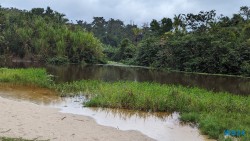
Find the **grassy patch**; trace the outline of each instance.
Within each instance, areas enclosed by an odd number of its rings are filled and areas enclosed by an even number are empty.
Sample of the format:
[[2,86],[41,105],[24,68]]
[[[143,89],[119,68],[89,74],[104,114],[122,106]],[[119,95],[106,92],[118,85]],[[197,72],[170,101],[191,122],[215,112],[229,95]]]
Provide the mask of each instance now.
[[52,83],[51,77],[47,75],[46,70],[44,69],[37,69],[33,68],[23,69],[14,69],[0,68],[0,82],[5,83],[9,83],[27,85],[34,85],[44,87],[49,87]]
[[98,107],[121,108],[148,111],[153,111],[170,112],[177,111],[181,113],[181,120],[185,122],[197,123],[202,133],[207,134],[213,138],[218,138],[224,134],[224,130],[244,130],[248,133],[250,133],[250,97],[245,97],[221,92],[217,93],[197,88],[189,88],[180,86],[168,85],[164,85],[153,83],[121,82],[112,82],[112,83],[100,81],[84,80],[85,81],[80,81],[69,83],[60,84],[56,86],[59,91],[63,92],[62,95],[66,95],[71,92],[81,92],[90,95],[92,98],[84,106]]
[[21,138],[16,138],[4,137],[0,137],[0,141],[50,141],[48,140],[39,140],[35,139],[29,140]]
[[0,141],[35,141],[33,140],[28,140],[21,138],[14,138],[4,137],[0,137]]

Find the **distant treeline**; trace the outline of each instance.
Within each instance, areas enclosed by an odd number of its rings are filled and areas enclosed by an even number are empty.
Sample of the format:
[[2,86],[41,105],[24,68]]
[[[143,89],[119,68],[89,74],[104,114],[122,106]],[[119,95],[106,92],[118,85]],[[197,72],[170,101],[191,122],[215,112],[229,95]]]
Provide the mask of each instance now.
[[29,11],[15,9],[13,8],[0,8],[0,58],[8,56],[24,58],[33,58],[54,63],[62,62],[79,63],[96,63],[105,62],[105,60],[111,60],[136,65],[147,66],[166,69],[194,72],[216,73],[242,75],[250,76],[250,7],[244,6],[239,8],[239,13],[234,14],[230,17],[221,15],[217,16],[215,10],[207,11],[202,11],[198,13],[191,13],[174,15],[173,19],[166,17],[159,21],[153,19],[149,24],[145,23],[142,27],[134,24],[124,24],[124,22],[118,19],[112,19],[106,20],[102,17],[94,17],[91,23],[81,20],[77,20],[76,23],[70,23],[65,17],[65,15],[57,12],[48,7],[47,9],[39,8],[35,8]]
[[89,23],[81,21],[78,21],[78,25],[93,33],[106,45],[104,52],[110,60],[119,61],[130,64],[176,70],[183,71],[196,72],[215,73],[226,74],[245,75],[250,76],[250,7],[244,6],[239,9],[239,13],[234,14],[230,17],[221,15],[217,16],[215,10],[207,11],[202,11],[196,14],[191,13],[175,15],[173,19],[165,18],[159,21],[153,19],[150,24],[145,24],[141,27],[132,24],[125,25],[122,21],[111,19],[107,21],[101,17],[94,17],[93,22]]

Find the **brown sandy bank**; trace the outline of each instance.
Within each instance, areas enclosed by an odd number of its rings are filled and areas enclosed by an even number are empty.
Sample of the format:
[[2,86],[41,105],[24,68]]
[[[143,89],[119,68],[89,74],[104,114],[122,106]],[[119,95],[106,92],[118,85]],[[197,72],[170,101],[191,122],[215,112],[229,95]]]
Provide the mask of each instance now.
[[115,128],[102,126],[97,124],[92,118],[88,117],[61,113],[56,109],[38,105],[32,103],[12,100],[7,99],[0,97],[0,137],[14,137],[16,138],[21,137],[27,139],[47,140],[56,141],[120,141],[147,141],[154,140],[136,131],[122,131]]

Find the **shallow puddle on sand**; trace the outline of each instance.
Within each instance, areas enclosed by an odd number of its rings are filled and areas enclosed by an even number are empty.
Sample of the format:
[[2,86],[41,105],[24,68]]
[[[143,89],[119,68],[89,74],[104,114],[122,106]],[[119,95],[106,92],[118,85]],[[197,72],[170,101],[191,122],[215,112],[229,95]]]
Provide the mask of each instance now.
[[39,105],[43,105],[52,107],[59,108],[62,113],[69,113],[88,116],[94,118],[98,124],[117,128],[119,130],[136,130],[154,139],[161,141],[194,141],[207,140],[205,136],[200,135],[198,130],[196,127],[192,127],[188,125],[181,125],[179,119],[178,120],[179,114],[175,113],[170,114],[166,113],[155,113],[141,112],[129,110],[120,109],[98,108],[87,108],[82,106],[82,103],[86,100],[85,97],[79,97],[63,98],[56,96],[55,92],[46,89],[34,87],[12,86],[4,85],[0,85],[0,96],[6,98],[17,100],[28,101]]
[[195,127],[192,127],[188,125],[182,125],[179,120],[179,113],[174,113],[170,114],[162,112],[162,113],[158,112],[154,113],[143,112],[128,110],[121,109],[99,108],[86,108],[81,105],[85,101],[84,97],[74,97],[72,98],[65,98],[62,103],[55,106],[56,108],[60,108],[62,113],[69,113],[82,115],[89,116],[95,119],[97,123],[102,125],[114,127],[120,130],[135,130],[139,131],[148,136],[154,139],[161,141],[194,141],[209,140],[204,136],[199,134],[199,130]]

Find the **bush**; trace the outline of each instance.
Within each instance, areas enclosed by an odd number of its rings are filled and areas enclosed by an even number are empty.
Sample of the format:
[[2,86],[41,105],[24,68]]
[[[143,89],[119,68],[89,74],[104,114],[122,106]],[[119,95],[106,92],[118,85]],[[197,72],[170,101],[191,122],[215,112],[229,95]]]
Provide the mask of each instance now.
[[66,57],[62,57],[58,56],[58,57],[49,58],[47,61],[47,63],[51,64],[58,65],[68,64],[69,63],[69,59]]

